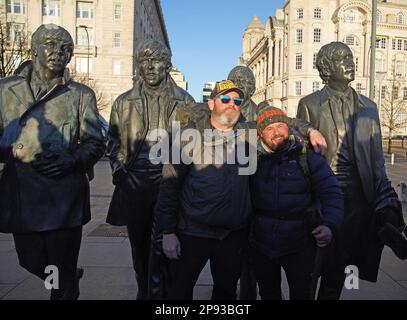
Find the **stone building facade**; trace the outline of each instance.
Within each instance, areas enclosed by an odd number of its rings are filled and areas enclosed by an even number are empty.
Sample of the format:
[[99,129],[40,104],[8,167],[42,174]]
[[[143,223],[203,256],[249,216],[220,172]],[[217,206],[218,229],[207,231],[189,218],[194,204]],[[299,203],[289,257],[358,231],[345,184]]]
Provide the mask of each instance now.
[[[316,54],[323,45],[333,41],[341,41],[347,43],[353,51],[356,67],[356,79],[352,84],[357,91],[365,95],[369,94],[371,24],[372,12],[370,0],[285,0],[284,8],[277,9],[275,15],[268,18],[265,25],[255,16],[243,33],[243,51],[239,63],[250,67],[256,76],[256,91],[253,97],[254,101],[258,103],[265,100],[285,110],[291,116],[295,116],[299,99],[324,86],[315,65]],[[407,0],[391,0],[389,1],[378,1],[377,20],[375,99],[379,106],[385,104],[380,99],[389,99],[384,93],[393,87],[399,92],[395,93],[402,104],[407,101]],[[406,121],[406,115],[401,114],[396,118],[400,121]],[[381,116],[386,117],[385,113],[382,109]]]
[[159,0],[114,0],[110,1],[102,0],[0,0],[0,10],[5,13],[11,37],[16,36],[24,29],[29,35],[40,25],[44,23],[54,23],[62,26],[70,32],[75,42],[74,56],[69,66],[73,70],[87,78],[89,66],[89,77],[107,101],[108,107],[100,112],[105,118],[109,118],[111,104],[118,95],[131,88],[133,76],[135,72],[135,51],[138,44],[142,39],[155,38],[170,46]]

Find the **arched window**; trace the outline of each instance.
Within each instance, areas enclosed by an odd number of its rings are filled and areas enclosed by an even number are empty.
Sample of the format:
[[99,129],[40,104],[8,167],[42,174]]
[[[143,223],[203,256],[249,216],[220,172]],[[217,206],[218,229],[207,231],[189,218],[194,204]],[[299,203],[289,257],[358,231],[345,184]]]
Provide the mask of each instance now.
[[358,38],[352,35],[347,35],[344,42],[349,46],[358,46],[360,45],[359,42]]
[[383,19],[382,14],[380,10],[377,10],[377,22],[382,22],[382,17]]
[[403,24],[405,23],[405,19],[404,14],[400,12],[400,13],[397,14],[396,21],[397,24]]
[[355,10],[351,9],[346,12],[345,20],[348,22],[356,22],[356,16],[357,18]]
[[377,56],[376,59],[376,64],[375,68],[377,72],[385,72],[386,70],[386,62],[384,57],[382,56]]

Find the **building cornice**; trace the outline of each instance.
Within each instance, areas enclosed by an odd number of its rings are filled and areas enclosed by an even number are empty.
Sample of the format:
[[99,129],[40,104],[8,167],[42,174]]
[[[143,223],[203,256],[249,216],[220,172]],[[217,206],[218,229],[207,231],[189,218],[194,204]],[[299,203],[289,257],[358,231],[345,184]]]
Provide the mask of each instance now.
[[267,50],[268,46],[268,41],[267,37],[263,37],[265,38],[262,38],[251,52],[250,54],[251,56],[247,63],[247,65],[249,65],[253,63],[258,57],[259,55]]
[[392,29],[407,30],[407,26],[405,23],[404,25],[400,24],[392,23],[387,23],[381,22],[376,25],[379,27],[390,29]]

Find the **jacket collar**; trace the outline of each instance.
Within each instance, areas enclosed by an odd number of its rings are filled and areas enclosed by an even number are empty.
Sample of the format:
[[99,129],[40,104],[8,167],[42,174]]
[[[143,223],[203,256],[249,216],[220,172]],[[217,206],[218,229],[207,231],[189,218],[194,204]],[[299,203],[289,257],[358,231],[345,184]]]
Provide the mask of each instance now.
[[[168,75],[167,83],[167,87],[165,88],[169,89],[173,99],[182,101],[184,100],[184,96],[181,90],[175,83],[173,79],[169,76]],[[143,96],[141,92],[141,90],[142,86],[144,82],[141,78],[138,80],[136,80],[130,93],[127,100],[131,100],[142,99]]]
[[[29,60],[20,65],[15,72],[16,77],[17,77],[22,81],[18,81],[13,85],[8,88],[11,90],[20,102],[22,104],[28,109],[35,105],[38,101],[35,101],[30,85],[30,82],[33,70],[33,64],[31,60]],[[52,94],[57,88],[61,86],[65,86],[70,80],[69,69],[65,69],[63,78],[62,79],[62,84],[57,85],[39,100],[39,101],[43,100]]]
[[[23,78],[29,82],[30,82],[33,70],[33,64],[32,60],[27,60],[18,67],[15,72],[15,75],[19,77]],[[68,83],[71,79],[70,73],[68,68],[65,68],[64,73],[62,79],[62,84],[64,85]]]
[[[323,89],[320,90],[320,98],[321,106],[329,106],[329,95],[326,84]],[[358,106],[366,106],[366,105],[361,98],[361,97],[351,86],[350,89],[352,92],[354,97],[356,98],[355,101],[357,100],[358,102]]]

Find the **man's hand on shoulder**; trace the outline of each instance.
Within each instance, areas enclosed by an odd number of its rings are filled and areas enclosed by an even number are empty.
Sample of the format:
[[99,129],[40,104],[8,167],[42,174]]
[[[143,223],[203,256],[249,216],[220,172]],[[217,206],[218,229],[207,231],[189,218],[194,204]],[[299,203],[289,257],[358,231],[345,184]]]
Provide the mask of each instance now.
[[317,130],[315,129],[311,129],[309,132],[309,138],[315,152],[318,153],[322,154],[326,149],[327,148],[327,144],[325,139],[323,135]]

